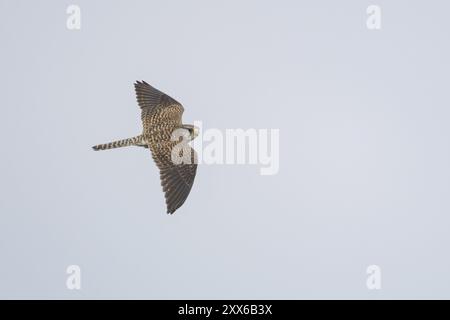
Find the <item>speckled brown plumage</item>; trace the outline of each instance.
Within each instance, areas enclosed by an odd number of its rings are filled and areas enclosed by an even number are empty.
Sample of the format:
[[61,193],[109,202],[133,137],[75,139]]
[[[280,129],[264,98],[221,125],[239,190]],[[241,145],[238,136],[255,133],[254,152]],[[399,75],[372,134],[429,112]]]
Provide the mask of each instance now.
[[137,146],[148,147],[156,164],[160,171],[160,178],[166,200],[167,213],[173,214],[186,200],[192,187],[196,173],[197,165],[197,156],[194,150],[185,144],[182,152],[187,152],[191,161],[179,164],[172,163],[172,149],[180,142],[171,140],[174,130],[182,128],[189,132],[190,139],[194,139],[197,134],[193,125],[182,125],[182,114],[184,110],[183,106],[178,102],[169,96],[151,86],[144,81],[138,81],[134,84],[138,103],[141,108],[141,118],[143,125],[143,131],[142,135],[135,137],[105,144],[94,146],[94,150],[103,150],[133,145]]

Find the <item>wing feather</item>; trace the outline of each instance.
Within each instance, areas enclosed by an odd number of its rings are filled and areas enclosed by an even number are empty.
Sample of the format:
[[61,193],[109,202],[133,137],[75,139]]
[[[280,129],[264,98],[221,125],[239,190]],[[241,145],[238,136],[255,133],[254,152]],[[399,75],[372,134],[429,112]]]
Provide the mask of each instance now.
[[145,129],[152,125],[152,123],[163,120],[172,121],[181,124],[181,119],[184,109],[180,103],[168,95],[155,88],[144,81],[136,81],[135,85],[136,96],[137,102],[141,109],[141,117]]
[[[173,214],[184,203],[188,196],[194,183],[197,167],[197,163],[195,162],[184,164],[173,164],[166,156],[160,157],[156,155],[154,158],[160,170],[160,175],[161,183],[165,196],[167,209],[167,213]],[[190,151],[193,155],[192,159],[196,159],[196,155],[195,150],[189,147]]]

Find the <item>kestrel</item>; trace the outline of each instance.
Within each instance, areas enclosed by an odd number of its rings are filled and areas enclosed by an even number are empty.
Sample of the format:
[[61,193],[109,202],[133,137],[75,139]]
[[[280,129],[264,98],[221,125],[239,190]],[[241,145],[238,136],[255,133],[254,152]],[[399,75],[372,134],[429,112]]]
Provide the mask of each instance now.
[[[167,209],[167,213],[172,214],[183,205],[189,194],[193,184],[197,168],[197,156],[195,151],[187,143],[183,144],[182,149],[173,149],[180,145],[180,139],[174,139],[173,134],[176,130],[180,131],[183,138],[188,142],[194,139],[198,134],[198,128],[192,125],[182,124],[182,116],[184,109],[182,105],[174,99],[153,87],[144,81],[137,81],[134,85],[138,104],[141,109],[141,118],[143,125],[143,130],[142,134],[134,137],[94,146],[94,150],[104,150],[129,146],[137,146],[149,148],[153,158],[160,172],[161,185],[165,194]],[[173,156],[176,155],[187,157],[187,161],[178,162],[173,160]]]

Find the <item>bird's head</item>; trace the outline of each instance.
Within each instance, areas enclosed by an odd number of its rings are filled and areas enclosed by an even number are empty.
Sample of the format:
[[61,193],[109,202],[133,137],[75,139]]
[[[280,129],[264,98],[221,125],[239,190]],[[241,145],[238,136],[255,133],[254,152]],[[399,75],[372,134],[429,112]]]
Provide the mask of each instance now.
[[184,123],[181,127],[189,132],[190,141],[191,140],[195,139],[198,135],[199,133],[199,128],[193,125],[185,124]]

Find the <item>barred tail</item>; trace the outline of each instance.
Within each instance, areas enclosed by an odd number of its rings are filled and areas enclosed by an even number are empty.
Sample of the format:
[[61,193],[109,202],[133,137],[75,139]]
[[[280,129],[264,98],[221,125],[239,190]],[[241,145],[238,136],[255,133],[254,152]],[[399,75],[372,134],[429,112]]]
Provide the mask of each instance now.
[[130,138],[116,141],[104,144],[100,144],[92,147],[94,151],[103,150],[123,147],[130,146],[141,145],[142,137],[143,136],[138,136]]

